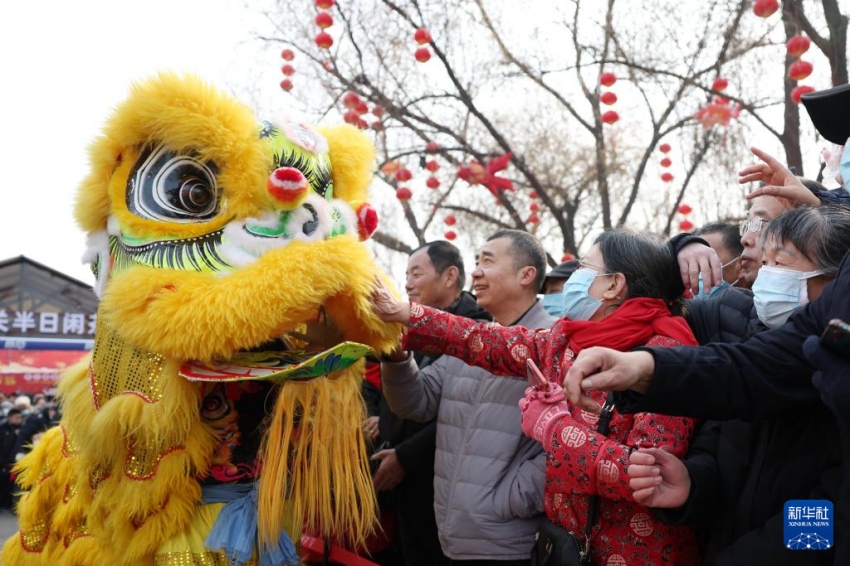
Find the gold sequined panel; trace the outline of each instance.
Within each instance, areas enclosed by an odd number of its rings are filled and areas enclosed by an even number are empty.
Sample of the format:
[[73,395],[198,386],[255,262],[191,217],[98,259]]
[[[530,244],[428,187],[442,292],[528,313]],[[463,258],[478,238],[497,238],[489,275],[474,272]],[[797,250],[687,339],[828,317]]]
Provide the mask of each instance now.
[[41,552],[44,548],[49,536],[49,531],[46,522],[42,519],[32,527],[28,529],[21,529],[20,534],[21,546],[28,552]]
[[79,446],[75,439],[75,435],[67,427],[60,423],[59,425],[63,435],[62,454],[64,458],[70,458],[79,453]]
[[89,533],[84,520],[79,520],[73,527],[63,538],[63,543],[66,549],[73,541],[79,538],[86,536],[91,536],[91,533]]
[[[219,552],[191,553],[193,552],[171,552],[157,555],[154,562],[154,566],[229,566],[229,562],[224,554]],[[256,560],[251,560],[244,562],[245,566],[256,566]]]
[[127,456],[124,469],[125,473],[130,479],[139,481],[151,479],[156,474],[156,470],[162,458],[170,454],[184,449],[184,446],[178,445],[167,446],[161,443],[141,443],[133,442],[130,447]]
[[107,480],[110,475],[109,470],[105,466],[101,465],[97,465],[89,474],[89,484],[90,488],[94,493],[98,488],[102,482]]
[[110,399],[117,395],[127,393],[138,395],[149,402],[158,402],[162,396],[162,374],[164,359],[161,355],[146,351],[128,344],[122,340],[116,331],[100,320],[96,328],[95,347],[93,351],[90,381],[95,404],[98,409]]
[[77,492],[77,485],[76,480],[72,478],[65,486],[62,499],[63,503],[67,504],[76,496]]

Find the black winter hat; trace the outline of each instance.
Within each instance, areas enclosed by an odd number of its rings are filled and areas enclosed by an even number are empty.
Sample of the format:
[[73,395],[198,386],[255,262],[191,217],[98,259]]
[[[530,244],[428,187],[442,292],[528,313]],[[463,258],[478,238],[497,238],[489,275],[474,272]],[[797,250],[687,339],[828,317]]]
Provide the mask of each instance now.
[[576,270],[578,266],[578,260],[569,260],[558,265],[545,275],[544,281],[546,279],[553,278],[568,279]]
[[835,87],[802,95],[801,99],[817,131],[827,140],[839,145],[845,145],[850,137],[850,83]]

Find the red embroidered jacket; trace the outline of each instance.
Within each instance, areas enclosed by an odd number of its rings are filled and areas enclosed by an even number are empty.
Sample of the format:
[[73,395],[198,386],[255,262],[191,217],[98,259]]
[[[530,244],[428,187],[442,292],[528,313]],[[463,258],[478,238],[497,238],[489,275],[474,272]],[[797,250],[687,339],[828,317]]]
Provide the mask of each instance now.
[[[629,453],[636,448],[649,447],[665,448],[678,457],[684,457],[695,426],[695,420],[647,413],[625,414],[614,411],[607,438],[596,432],[598,416],[570,405],[571,416],[563,418],[555,428],[548,452],[544,500],[547,516],[556,523],[582,537],[587,520],[590,495],[600,494],[599,519],[591,534],[592,563],[606,566],[699,565],[700,559],[694,528],[687,526],[668,526],[655,519],[651,511],[633,500],[627,470]],[[495,323],[481,324],[413,303],[405,347],[411,350],[443,352],[497,374],[526,375],[526,358],[533,357],[545,376],[560,384],[575,355],[568,347],[569,339],[563,329],[562,318],[549,329],[531,330],[519,326],[503,327]],[[656,336],[647,341],[646,346],[674,346],[680,344],[671,338]],[[592,396],[602,405],[607,395],[595,391]]]

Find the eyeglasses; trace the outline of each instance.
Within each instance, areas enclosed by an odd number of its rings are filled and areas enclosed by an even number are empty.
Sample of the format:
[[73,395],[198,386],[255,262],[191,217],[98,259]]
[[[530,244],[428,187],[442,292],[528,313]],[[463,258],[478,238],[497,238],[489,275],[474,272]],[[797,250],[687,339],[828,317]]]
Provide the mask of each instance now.
[[769,221],[759,217],[755,217],[755,218],[742,221],[740,225],[740,235],[744,236],[748,231],[756,233],[760,232],[765,225],[769,223]]
[[605,267],[601,267],[587,262],[585,260],[579,259],[578,263],[577,268],[582,269],[582,268],[587,269],[591,269],[597,272],[597,276],[602,276],[613,275],[605,272],[607,271]]

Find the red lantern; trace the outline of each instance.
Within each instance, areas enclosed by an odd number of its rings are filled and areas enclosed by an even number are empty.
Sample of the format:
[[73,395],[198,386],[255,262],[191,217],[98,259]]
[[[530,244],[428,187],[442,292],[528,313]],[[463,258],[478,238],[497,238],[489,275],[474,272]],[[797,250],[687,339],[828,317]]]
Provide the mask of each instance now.
[[661,175],[661,180],[666,183],[673,182],[671,181],[675,178],[674,177],[670,172],[666,172]]
[[401,187],[396,190],[396,197],[398,200],[405,201],[409,200],[412,196],[412,193],[410,189],[406,187]]
[[609,124],[613,124],[618,121],[619,117],[618,113],[612,110],[603,113],[601,118],[604,123]]
[[617,79],[614,73],[609,72],[601,73],[599,80],[600,84],[606,87],[610,87],[615,83]]
[[530,191],[529,194],[529,198],[534,199],[538,199],[539,197],[538,193],[535,191]]
[[694,224],[688,220],[684,220],[680,222],[679,227],[681,231],[687,232],[691,231],[694,227]]
[[424,63],[430,60],[431,56],[430,49],[424,47],[418,48],[415,52],[415,57],[418,62]]
[[360,115],[366,114],[368,111],[368,106],[365,102],[361,101],[352,108]]
[[315,18],[315,22],[318,27],[324,30],[332,26],[334,22],[332,17],[330,13],[326,12],[319,12]]
[[677,212],[683,215],[687,215],[691,213],[692,209],[689,205],[685,204],[682,204],[677,207]]
[[661,166],[666,168],[671,166],[672,162],[673,161],[669,158],[665,157],[660,162]]
[[283,90],[288,92],[289,91],[293,88],[293,84],[291,80],[289,79],[285,79],[280,82],[280,86]]
[[791,64],[788,71],[788,75],[791,79],[799,81],[805,79],[812,73],[813,65],[806,61],[802,60],[798,60]]
[[334,0],[315,0],[315,4],[318,8],[327,10],[334,6]]
[[380,121],[373,121],[371,125],[372,129],[376,131],[380,131],[384,130],[384,126],[382,122]]
[[353,110],[349,110],[343,114],[343,119],[347,124],[357,125],[360,120],[359,114]]
[[284,60],[288,61],[292,61],[293,60],[295,55],[293,51],[290,49],[285,49],[281,52],[281,56]]
[[445,232],[444,236],[446,240],[452,241],[456,239],[457,235],[454,231],[450,230],[449,230]]
[[617,98],[616,94],[610,91],[605,91],[607,92],[602,93],[600,97],[601,102],[606,105],[612,105],[617,102]]
[[670,152],[671,151],[671,147],[668,143],[664,143],[659,146],[659,151],[660,151],[665,154]]
[[436,142],[432,141],[431,141],[426,144],[426,150],[430,152],[434,152],[439,151],[440,147]]
[[450,214],[446,217],[444,221],[446,225],[451,226],[455,225],[456,223],[456,218],[455,216]]
[[352,92],[347,92],[342,99],[343,104],[346,108],[353,109],[357,107],[357,105],[361,103],[361,99],[356,93]]
[[324,32],[319,32],[315,37],[315,41],[318,47],[322,49],[329,49],[333,44],[333,39],[328,33]]
[[721,77],[717,77],[712,84],[712,90],[719,91],[723,91],[728,87],[728,83],[727,79]]
[[432,173],[437,171],[441,168],[440,167],[439,163],[435,160],[430,160],[426,162],[425,168]]
[[527,220],[527,223],[532,224],[538,224],[540,221],[539,215],[532,213]]
[[529,210],[532,212],[537,212],[540,210],[540,206],[535,202],[532,202],[529,207]]
[[293,66],[288,64],[284,65],[283,65],[281,69],[282,73],[286,76],[291,76],[294,74],[295,70]]
[[428,29],[424,28],[418,28],[414,34],[414,39],[418,44],[422,45],[430,43],[432,41],[432,37]]
[[800,104],[802,95],[810,93],[815,92],[815,88],[807,85],[799,85],[792,90],[791,94],[791,98],[795,103]]
[[810,39],[805,36],[798,35],[793,37],[787,42],[786,47],[788,55],[792,57],[799,57],[806,52],[807,52],[811,45]]
[[779,5],[777,0],[756,0],[753,6],[753,11],[757,17],[767,18],[778,10]]
[[372,114],[377,117],[380,118],[384,115],[385,111],[384,107],[377,105],[375,106],[374,106],[372,110]]
[[560,261],[562,263],[576,259],[575,255],[571,253],[565,253],[562,257]]
[[426,181],[426,186],[431,189],[435,189],[439,188],[440,184],[440,180],[433,176],[430,176]]
[[395,177],[397,181],[402,182],[406,182],[412,179],[412,173],[406,168],[402,167],[395,172]]

